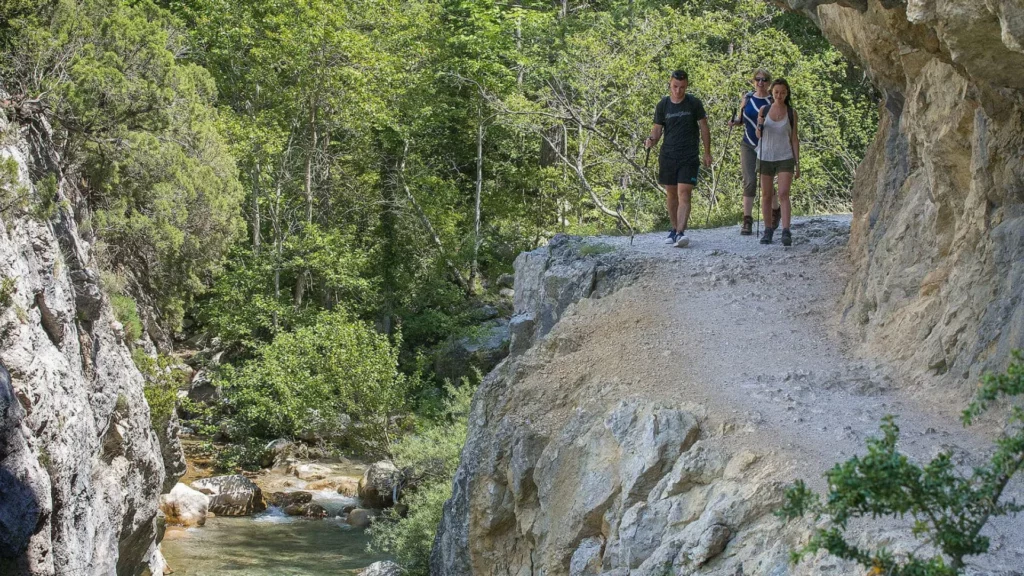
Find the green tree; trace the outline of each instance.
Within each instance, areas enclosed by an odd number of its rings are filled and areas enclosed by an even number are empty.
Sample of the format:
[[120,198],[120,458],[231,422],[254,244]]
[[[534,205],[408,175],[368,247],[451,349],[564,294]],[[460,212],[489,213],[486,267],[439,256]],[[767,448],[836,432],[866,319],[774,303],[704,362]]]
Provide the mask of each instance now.
[[29,2],[17,2],[3,28],[4,52],[0,61],[7,89],[19,101],[39,99],[54,128],[27,131],[40,155],[41,169],[59,178],[87,232],[97,235],[102,266],[130,277],[135,298],[152,304],[158,317],[169,328],[177,328],[184,308],[209,275],[215,273],[241,222],[237,209],[241,196],[234,162],[220,134],[214,104],[216,90],[207,71],[181,60],[183,38],[172,15],[150,1],[126,2],[119,0],[60,0],[38,4],[39,10],[33,13],[25,9]]
[[295,437],[311,431],[328,441],[348,427],[343,417],[349,415],[357,428],[360,447],[375,455],[385,454],[396,431],[395,417],[405,408],[405,390],[410,385],[409,378],[397,370],[397,347],[371,327],[352,319],[344,311],[322,312],[311,325],[277,335],[271,343],[257,350],[255,358],[239,369],[227,368],[220,376],[226,391],[227,400],[234,412],[233,422],[245,436],[264,438]]
[[[943,452],[922,467],[898,451],[899,430],[892,415],[884,418],[881,437],[868,440],[866,454],[837,465],[826,474],[828,493],[824,502],[800,480],[786,491],[786,504],[779,512],[780,517],[791,520],[810,514],[818,524],[808,544],[794,554],[794,559],[823,550],[841,558],[854,561],[878,574],[902,576],[952,576],[964,573],[966,557],[988,553],[990,540],[980,532],[993,517],[1021,512],[1024,507],[1012,500],[1001,501],[1005,486],[1024,465],[1024,408],[1011,405],[1008,430],[996,441],[995,450],[985,465],[974,468],[970,475],[961,475],[949,452]],[[911,517],[914,521],[912,534],[935,548],[936,554],[921,556],[915,554],[897,555],[885,548],[871,549],[849,543],[844,534],[851,520],[871,516]],[[975,399],[963,413],[962,420],[965,425],[971,424],[986,411],[991,403],[1001,398],[1024,394],[1024,357],[1018,351],[1005,374],[985,374]]]

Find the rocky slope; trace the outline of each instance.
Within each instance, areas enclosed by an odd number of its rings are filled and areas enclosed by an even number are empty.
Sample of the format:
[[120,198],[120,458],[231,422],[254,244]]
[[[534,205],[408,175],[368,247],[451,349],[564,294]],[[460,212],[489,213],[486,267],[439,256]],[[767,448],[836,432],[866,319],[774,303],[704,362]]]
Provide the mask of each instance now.
[[[133,575],[147,572],[152,562],[155,573],[163,573],[157,546],[157,500],[166,477],[160,442],[151,427],[149,410],[143,395],[143,381],[123,340],[124,334],[90,264],[90,245],[81,239],[62,190],[57,190],[55,216],[39,216],[8,205],[0,215],[0,270],[4,296],[0,305],[0,357],[11,378],[0,378],[0,571],[6,575]],[[22,139],[20,129],[0,116],[0,159],[14,167],[15,184],[5,191],[5,200],[29,193],[29,170],[46,161]],[[180,453],[176,438],[164,446],[174,466]],[[36,132],[47,130],[44,120],[31,119]]]
[[[665,246],[660,235],[639,236],[631,246],[625,238],[560,239],[517,260],[512,355],[485,379],[473,401],[467,442],[433,550],[432,575],[581,575],[650,576],[669,574],[760,575],[860,575],[864,571],[823,555],[792,566],[787,552],[808,533],[808,524],[783,524],[772,514],[782,501],[782,488],[798,477],[821,489],[821,472],[861,449],[885,413],[897,414],[904,435],[900,446],[914,458],[929,459],[939,449],[950,449],[965,467],[979,462],[995,430],[983,427],[964,430],[953,415],[907,391],[905,379],[889,365],[848,355],[846,341],[836,336],[835,309],[847,281],[846,254],[850,221],[836,218],[795,222],[793,248],[761,247],[755,239],[739,237],[737,227],[695,232],[686,251]],[[1000,521],[992,531],[995,555],[972,561],[973,574],[1012,575],[1024,562],[1024,532],[1020,518]],[[917,546],[898,523],[878,522],[858,526],[857,537],[907,553]]]
[[814,19],[831,42],[861,64],[885,96],[880,131],[858,171],[854,191],[854,213],[850,249],[854,273],[843,299],[847,328],[862,339],[872,353],[885,354],[900,362],[905,372],[963,394],[970,391],[981,370],[1004,368],[1012,348],[1024,348],[1024,74],[1024,3],[1017,0],[779,0],[781,4],[803,11]]

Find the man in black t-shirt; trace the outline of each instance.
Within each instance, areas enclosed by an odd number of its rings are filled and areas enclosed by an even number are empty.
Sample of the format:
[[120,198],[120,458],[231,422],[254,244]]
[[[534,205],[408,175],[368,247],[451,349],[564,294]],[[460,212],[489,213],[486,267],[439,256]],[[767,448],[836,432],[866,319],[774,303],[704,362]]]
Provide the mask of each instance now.
[[[645,148],[651,148],[664,135],[665,139],[659,157],[659,183],[665,187],[667,198],[667,206],[672,226],[667,242],[679,247],[686,247],[689,241],[685,234],[690,212],[692,191],[697,184],[700,163],[709,168],[711,164],[710,135],[706,114],[702,102],[694,96],[686,93],[688,85],[688,74],[681,69],[671,73],[670,86],[670,95],[663,98],[657,105],[651,134],[645,141]],[[699,140],[703,142],[703,158],[700,157]]]

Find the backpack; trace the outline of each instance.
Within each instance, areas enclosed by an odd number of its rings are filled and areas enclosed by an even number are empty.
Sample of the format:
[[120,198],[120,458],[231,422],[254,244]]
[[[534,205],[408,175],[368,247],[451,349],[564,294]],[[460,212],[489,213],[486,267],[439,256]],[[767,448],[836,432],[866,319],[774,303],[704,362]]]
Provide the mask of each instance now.
[[[794,120],[794,111],[792,106],[787,106],[787,116],[789,123],[791,127],[795,127]],[[771,106],[770,104],[763,107],[759,110],[759,117],[767,117],[767,113],[769,113],[765,110]],[[747,93],[749,98],[749,94],[753,93]]]

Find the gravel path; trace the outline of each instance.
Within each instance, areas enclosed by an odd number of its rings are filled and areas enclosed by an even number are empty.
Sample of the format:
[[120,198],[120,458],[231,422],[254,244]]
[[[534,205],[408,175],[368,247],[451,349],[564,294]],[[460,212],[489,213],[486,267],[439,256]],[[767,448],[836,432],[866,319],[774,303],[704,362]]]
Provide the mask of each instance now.
[[[690,231],[691,246],[682,250],[665,244],[663,233],[629,237],[595,237],[587,242],[606,245],[648,263],[648,273],[638,282],[607,297],[580,302],[549,334],[547,358],[537,357],[536,373],[519,383],[533,400],[552,409],[534,418],[540,426],[558,427],[572,410],[595,403],[609,405],[631,394],[685,407],[705,416],[704,430],[714,430],[740,447],[767,455],[775,461],[782,479],[804,478],[820,490],[824,485],[820,475],[835,463],[863,450],[865,438],[876,434],[883,415],[894,414],[902,431],[901,448],[916,459],[929,459],[942,449],[950,449],[965,467],[982,462],[998,429],[994,419],[965,430],[956,418],[963,406],[952,406],[901,380],[882,359],[859,357],[854,346],[839,335],[837,304],[847,278],[845,246],[849,229],[849,216],[795,220],[793,247],[761,246],[755,237],[740,237],[737,227]],[[993,536],[994,557],[984,560],[978,567],[1003,571],[1024,568],[1024,516],[997,521]],[[1021,500],[1023,482],[1018,478],[1010,492]]]

